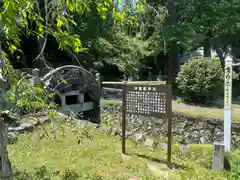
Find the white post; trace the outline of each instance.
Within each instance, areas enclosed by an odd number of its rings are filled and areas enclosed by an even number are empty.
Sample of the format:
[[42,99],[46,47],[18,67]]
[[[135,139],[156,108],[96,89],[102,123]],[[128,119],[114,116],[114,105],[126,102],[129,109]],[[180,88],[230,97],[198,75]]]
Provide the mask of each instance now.
[[225,60],[225,72],[224,91],[224,139],[225,151],[228,152],[230,151],[231,147],[231,129],[232,111],[232,74],[232,70],[233,60],[231,57],[227,56]]

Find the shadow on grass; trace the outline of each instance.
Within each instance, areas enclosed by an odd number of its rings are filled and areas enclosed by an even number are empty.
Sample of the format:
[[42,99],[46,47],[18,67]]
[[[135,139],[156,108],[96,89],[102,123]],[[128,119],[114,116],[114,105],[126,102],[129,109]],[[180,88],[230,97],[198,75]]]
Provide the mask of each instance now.
[[140,158],[146,159],[150,161],[156,162],[157,163],[166,165],[171,169],[182,169],[187,168],[183,165],[174,163],[173,162],[169,165],[168,166],[168,162],[165,160],[152,157],[147,155],[135,153],[131,154],[132,153],[126,153],[127,156],[131,156],[132,155],[136,156]]

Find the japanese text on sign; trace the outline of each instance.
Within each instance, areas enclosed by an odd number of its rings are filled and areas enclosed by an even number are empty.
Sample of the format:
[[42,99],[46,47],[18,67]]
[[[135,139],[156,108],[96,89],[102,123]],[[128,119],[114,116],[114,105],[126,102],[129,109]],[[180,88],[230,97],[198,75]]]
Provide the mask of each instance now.
[[165,88],[159,88],[158,86],[150,85],[140,86],[142,85],[128,85],[127,91],[126,94],[126,112],[130,114],[136,114],[148,116],[163,116],[167,115],[168,111],[168,108],[170,108],[169,101],[167,101],[167,99],[169,95],[168,86],[165,86]]
[[228,65],[225,69],[225,97],[224,101],[225,105],[225,108],[230,108],[231,106],[231,99],[232,97],[231,95],[232,91],[231,93],[232,89],[231,87],[232,81],[232,68],[229,66]]

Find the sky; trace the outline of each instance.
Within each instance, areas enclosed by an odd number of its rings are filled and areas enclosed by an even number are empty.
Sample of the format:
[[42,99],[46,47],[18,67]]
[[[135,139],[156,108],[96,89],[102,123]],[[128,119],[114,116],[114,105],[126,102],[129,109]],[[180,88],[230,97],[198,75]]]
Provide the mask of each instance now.
[[123,8],[126,2],[127,1],[129,1],[131,6],[132,11],[134,11],[136,2],[137,0],[114,0],[115,5],[117,2],[118,4],[118,9],[121,11]]

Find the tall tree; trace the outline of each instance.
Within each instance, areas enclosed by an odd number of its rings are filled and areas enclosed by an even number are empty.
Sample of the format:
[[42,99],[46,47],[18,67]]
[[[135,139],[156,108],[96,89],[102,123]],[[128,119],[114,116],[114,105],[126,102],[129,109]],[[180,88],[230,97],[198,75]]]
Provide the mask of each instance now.
[[191,28],[193,28],[198,34],[203,36],[203,40],[197,43],[195,43],[205,47],[205,55],[210,56],[210,47],[212,46],[216,51],[223,64],[225,57],[229,50],[227,46],[231,45],[235,35],[239,31],[240,13],[239,15],[240,1],[238,0],[229,0],[231,1],[223,0],[216,0],[212,1],[202,0],[184,0],[179,3],[179,12],[180,22],[187,23],[192,23]]

